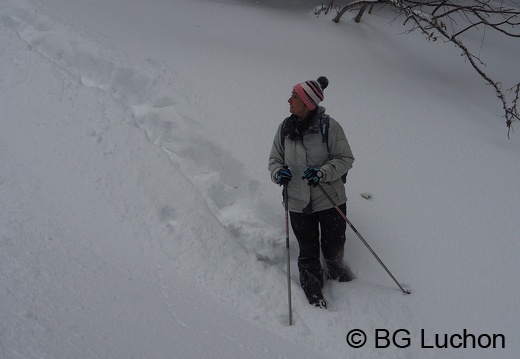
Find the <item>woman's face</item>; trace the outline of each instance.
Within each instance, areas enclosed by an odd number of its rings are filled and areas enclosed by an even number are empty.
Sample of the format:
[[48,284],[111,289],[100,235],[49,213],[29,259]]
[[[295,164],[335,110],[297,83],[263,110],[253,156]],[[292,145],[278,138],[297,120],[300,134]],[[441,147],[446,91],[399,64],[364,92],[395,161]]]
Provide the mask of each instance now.
[[301,118],[305,118],[309,111],[302,100],[298,97],[298,95],[293,91],[290,98],[289,98],[288,102],[290,106],[290,112],[295,115]]

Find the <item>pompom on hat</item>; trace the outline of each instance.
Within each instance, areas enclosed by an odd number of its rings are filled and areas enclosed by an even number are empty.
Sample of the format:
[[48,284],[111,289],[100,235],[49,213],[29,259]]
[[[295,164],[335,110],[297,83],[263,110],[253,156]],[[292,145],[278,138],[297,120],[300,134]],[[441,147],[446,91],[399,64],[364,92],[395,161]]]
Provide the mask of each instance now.
[[293,88],[293,90],[304,103],[309,110],[313,111],[324,98],[323,91],[329,84],[327,77],[321,76],[315,81],[312,80],[297,84]]

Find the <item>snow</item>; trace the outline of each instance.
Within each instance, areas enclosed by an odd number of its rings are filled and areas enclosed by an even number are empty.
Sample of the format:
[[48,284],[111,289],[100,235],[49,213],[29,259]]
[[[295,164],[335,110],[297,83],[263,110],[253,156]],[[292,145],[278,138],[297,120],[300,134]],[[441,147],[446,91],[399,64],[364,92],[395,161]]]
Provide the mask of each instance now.
[[[356,25],[347,15],[336,25],[327,16],[312,16],[313,1],[105,0],[1,0],[0,5],[0,299],[0,358],[455,358],[517,358],[520,353],[519,284],[520,223],[517,218],[520,138],[514,132],[509,140],[500,106],[492,91],[448,43],[428,43],[419,33],[403,34],[405,28],[387,11],[376,11]],[[298,248],[292,232],[290,244],[294,325],[288,327],[285,231],[280,189],[269,181],[267,159],[276,129],[288,112],[287,100],[293,84],[325,75],[331,80],[322,105],[344,126],[356,159],[347,181],[348,217],[404,287],[413,291],[405,297],[350,229],[345,259],[357,279],[349,283],[327,282],[323,292],[331,307],[326,311],[309,307],[299,286],[296,262]],[[480,49],[481,33],[468,36],[492,75],[510,87],[520,78],[517,45],[488,32]],[[435,344],[435,338],[464,332],[476,335],[502,334],[506,348],[424,348]],[[354,328],[365,331],[369,339],[363,348],[350,348],[345,337]],[[405,349],[376,339],[376,333],[399,331],[396,344],[411,343]]]

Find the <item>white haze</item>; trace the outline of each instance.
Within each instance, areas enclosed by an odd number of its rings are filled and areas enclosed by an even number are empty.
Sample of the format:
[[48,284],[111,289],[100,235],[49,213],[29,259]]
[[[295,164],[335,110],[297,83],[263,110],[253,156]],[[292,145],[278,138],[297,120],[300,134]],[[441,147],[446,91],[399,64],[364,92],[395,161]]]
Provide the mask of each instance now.
[[[347,15],[336,25],[329,16],[313,16],[314,1],[107,0],[0,0],[0,359],[37,358],[473,358],[518,358],[520,353],[519,280],[520,226],[519,222],[520,132],[508,136],[501,108],[492,91],[450,43],[427,42],[420,33],[405,34],[404,22],[385,9],[366,14],[358,25]],[[330,80],[322,106],[343,125],[356,159],[347,181],[349,219],[411,295],[404,295],[350,229],[344,259],[357,278],[349,283],[327,282],[323,291],[330,307],[326,312],[309,306],[299,285],[296,262],[299,248],[291,232],[290,244],[294,325],[288,326],[284,213],[280,188],[270,182],[266,161],[277,126],[288,113],[287,99],[294,84],[324,75]],[[520,79],[518,43],[493,33],[475,32],[464,38],[487,65],[486,70],[507,88]],[[435,338],[465,333],[484,339],[498,333],[505,339],[505,348],[435,348]],[[346,336],[353,329],[363,330],[369,338],[362,349],[348,346]],[[399,331],[395,342],[405,348],[375,340],[375,333]]]

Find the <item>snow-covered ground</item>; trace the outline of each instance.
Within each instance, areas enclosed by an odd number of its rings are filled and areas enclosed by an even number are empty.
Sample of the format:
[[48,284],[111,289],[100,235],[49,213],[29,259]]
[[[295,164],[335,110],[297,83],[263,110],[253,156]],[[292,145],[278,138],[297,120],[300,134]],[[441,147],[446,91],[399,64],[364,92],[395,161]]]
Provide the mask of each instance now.
[[[404,28],[387,10],[366,14],[358,25],[345,16],[340,24],[312,15],[313,1],[179,0],[0,0],[0,359],[45,358],[517,358],[520,354],[519,282],[520,226],[519,216],[520,134],[514,132],[509,140],[501,109],[492,92],[449,43],[428,43],[419,33],[403,34]],[[325,311],[309,307],[299,286],[296,263],[298,247],[291,233],[292,298],[294,325],[288,326],[284,214],[280,189],[269,181],[267,158],[276,129],[288,112],[287,100],[294,84],[324,75],[330,79],[323,105],[344,127],[356,159],[347,183],[348,217],[410,294],[405,297],[350,229],[345,259],[357,279],[349,283],[327,282],[324,290],[330,309]],[[518,44],[487,32],[482,49],[480,33],[466,39],[475,45],[490,74],[510,86],[520,79]],[[448,336],[474,334],[480,347],[496,334],[498,348],[474,348],[469,336],[465,348],[435,348]],[[357,328],[367,334],[365,347],[354,349],[347,343],[347,334]],[[383,340],[384,331],[397,332],[394,343]],[[452,347],[463,342],[455,336]]]

